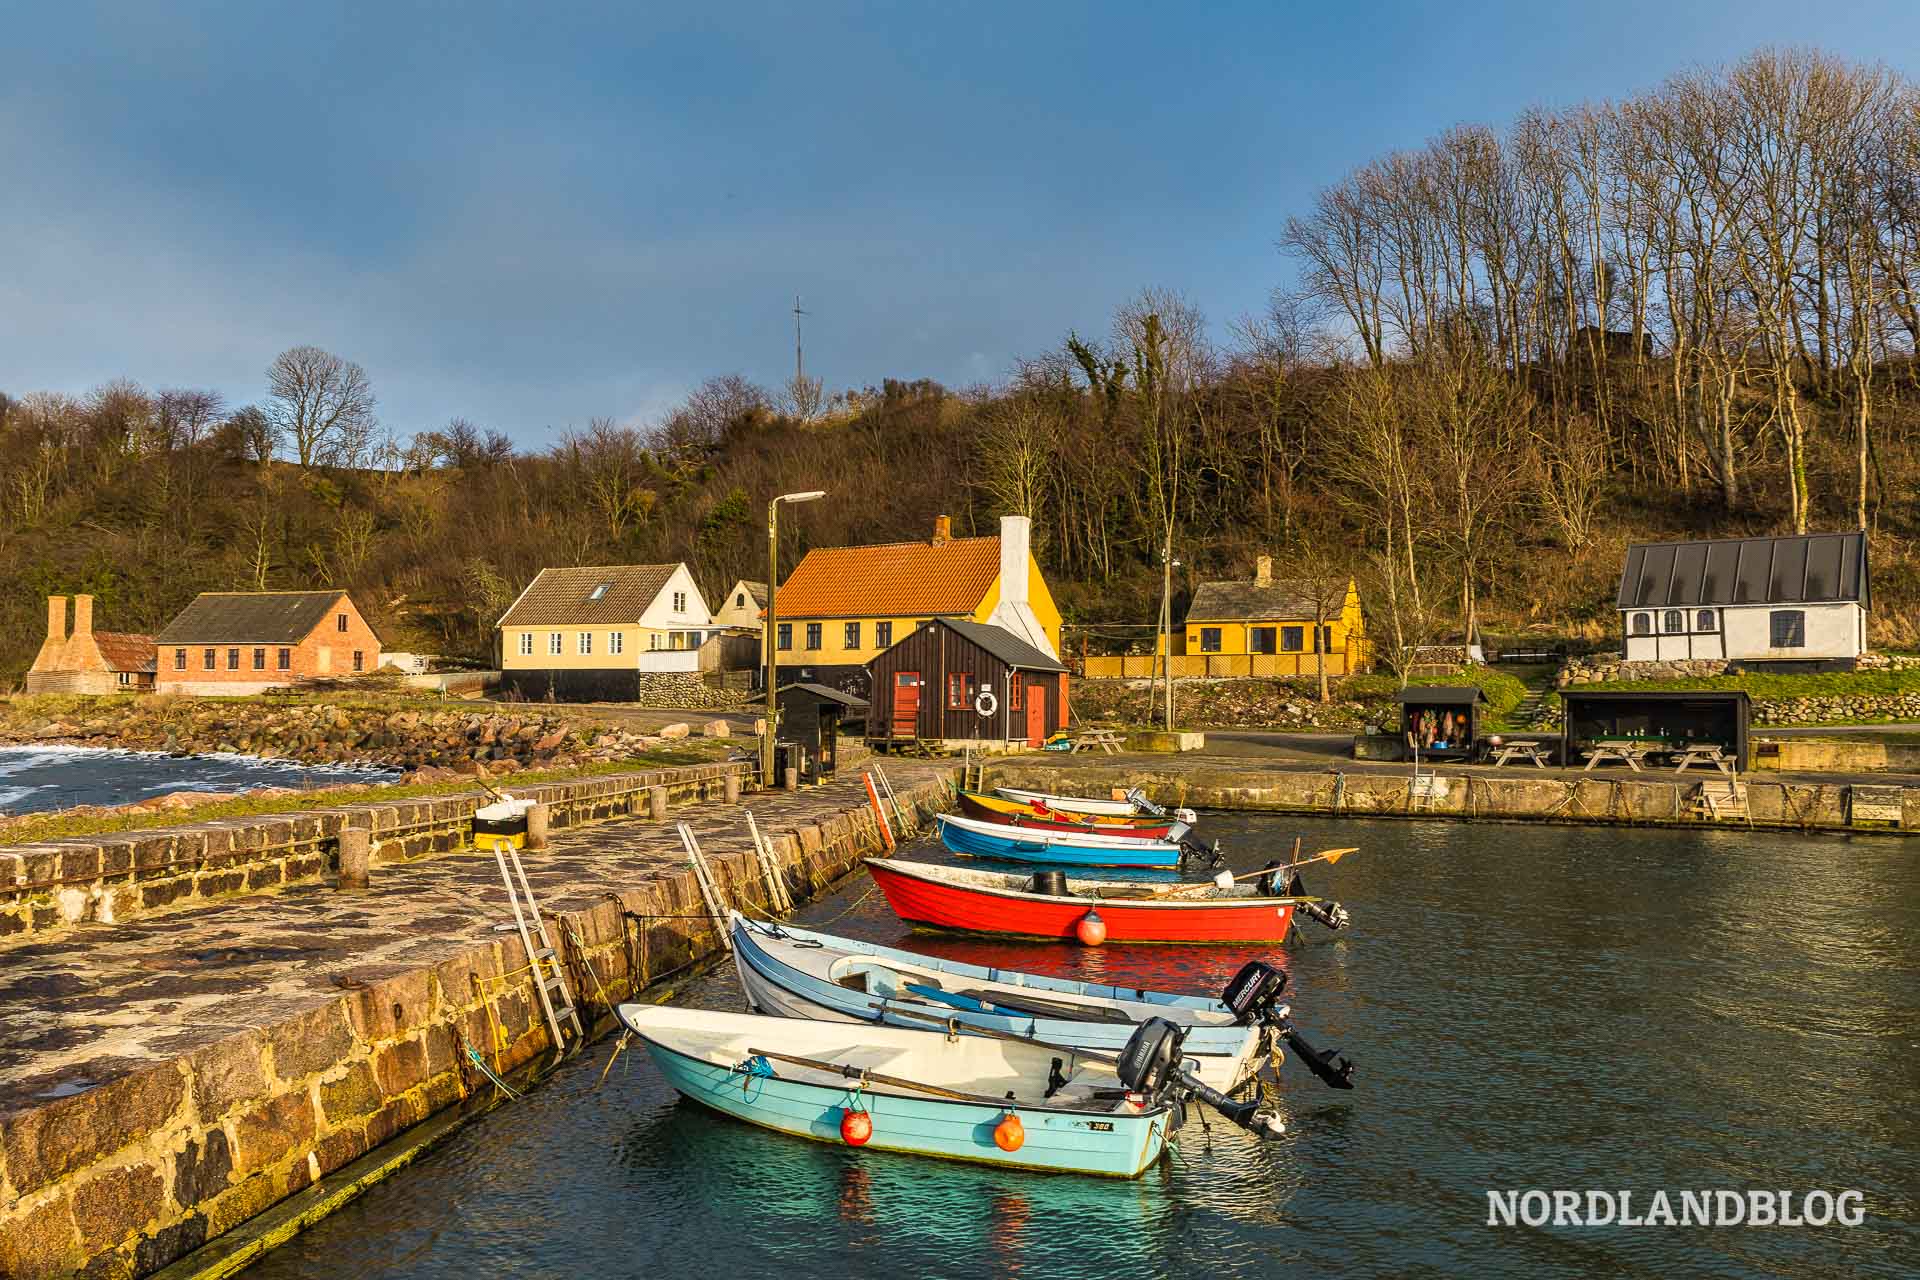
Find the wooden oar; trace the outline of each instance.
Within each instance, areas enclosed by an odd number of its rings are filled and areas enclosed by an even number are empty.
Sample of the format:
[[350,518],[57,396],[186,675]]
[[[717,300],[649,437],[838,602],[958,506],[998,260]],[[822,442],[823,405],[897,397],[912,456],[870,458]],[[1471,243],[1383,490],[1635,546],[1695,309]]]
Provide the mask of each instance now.
[[1075,1056],[1091,1061],[1109,1065],[1117,1064],[1119,1055],[1111,1055],[1078,1047],[1056,1044],[992,1028],[974,1025],[931,1013],[889,1005],[891,1013],[951,1026],[954,1031],[996,1039]]
[[[1227,877],[1228,883],[1236,883],[1243,879],[1262,876],[1271,872],[1276,874],[1291,871],[1300,866],[1319,861],[1325,861],[1332,864],[1346,854],[1358,851],[1358,846],[1323,851],[1313,856],[1276,867],[1256,869],[1232,874]],[[1216,878],[1204,882],[1181,885],[1158,891],[1149,896],[1155,898],[1182,896],[1209,888],[1223,887]]]
[[750,1047],[748,1054],[782,1061],[822,1071],[837,1073],[847,1078],[902,1088],[959,1101],[999,1107],[1008,1106],[1008,1099],[961,1092],[875,1072],[862,1068]]

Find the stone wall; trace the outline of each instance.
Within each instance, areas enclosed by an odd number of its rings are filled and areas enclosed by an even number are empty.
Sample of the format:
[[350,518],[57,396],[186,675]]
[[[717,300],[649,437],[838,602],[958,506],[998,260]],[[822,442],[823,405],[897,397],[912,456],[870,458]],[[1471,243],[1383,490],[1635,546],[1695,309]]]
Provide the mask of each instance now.
[[[314,880],[336,868],[339,832],[352,826],[370,831],[375,862],[393,862],[463,847],[471,842],[473,812],[492,798],[478,791],[451,796],[347,806],[320,811],[225,820],[164,829],[65,838],[32,845],[0,847],[0,936],[47,932],[82,921],[121,922],[169,905]],[[751,763],[720,763],[628,773],[514,788],[512,794],[549,804],[553,829],[645,812],[653,788],[666,786],[670,802],[685,803],[719,796],[731,771],[748,780]]]
[[637,700],[641,705],[674,708],[722,710],[736,708],[742,704],[744,692],[711,685],[699,674],[692,672],[640,672],[638,678]]
[[1712,677],[1727,674],[1731,663],[1723,659],[1697,659],[1654,661],[1625,661],[1622,654],[1616,651],[1570,658],[1556,675],[1556,687],[1633,681]]
[[[491,1097],[491,1086],[472,1063],[470,1049],[504,1075],[546,1056],[551,1044],[516,940],[471,945],[451,957],[342,995],[262,1029],[240,1033],[181,1058],[148,1066],[97,1088],[0,1121],[0,1276],[28,1280],[80,1272],[103,1276],[141,1275],[170,1263],[462,1099]],[[707,922],[682,918],[703,909],[690,871],[663,873],[590,910],[549,914],[583,1014],[605,1028],[613,1003],[713,952],[719,939]],[[790,830],[768,830],[792,894],[809,898],[881,844],[871,810],[863,806]],[[710,856],[725,899],[764,908],[766,890],[748,852]],[[902,801],[932,807],[945,801],[944,783],[903,790]]]

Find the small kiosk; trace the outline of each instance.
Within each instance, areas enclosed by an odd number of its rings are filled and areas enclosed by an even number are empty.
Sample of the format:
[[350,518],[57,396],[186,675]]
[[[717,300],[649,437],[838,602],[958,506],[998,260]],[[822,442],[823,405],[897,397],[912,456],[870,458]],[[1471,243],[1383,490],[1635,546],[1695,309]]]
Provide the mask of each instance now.
[[1399,735],[1403,759],[1468,760],[1474,755],[1480,730],[1479,707],[1487,702],[1484,693],[1476,686],[1433,686],[1417,685],[1404,688],[1394,697],[1400,708]]
[[776,751],[786,753],[786,765],[796,769],[800,783],[816,784],[831,778],[837,769],[837,745],[841,720],[861,720],[865,716],[869,703],[856,696],[816,683],[795,683],[782,686],[778,693],[779,718]]
[[1750,697],[1742,690],[1660,691],[1605,690],[1593,691],[1572,687],[1560,691],[1563,708],[1562,759],[1569,765],[1596,757],[1631,760],[1653,755],[1685,760],[1689,755],[1712,762],[1726,761],[1738,773],[1748,769]]

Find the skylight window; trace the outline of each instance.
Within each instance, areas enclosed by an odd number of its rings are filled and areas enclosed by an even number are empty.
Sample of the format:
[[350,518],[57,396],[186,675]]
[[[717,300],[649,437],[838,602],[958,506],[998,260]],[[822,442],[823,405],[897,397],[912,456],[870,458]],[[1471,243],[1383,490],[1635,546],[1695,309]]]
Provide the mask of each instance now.
[[591,591],[588,598],[590,602],[600,600],[610,588],[611,583],[599,583]]

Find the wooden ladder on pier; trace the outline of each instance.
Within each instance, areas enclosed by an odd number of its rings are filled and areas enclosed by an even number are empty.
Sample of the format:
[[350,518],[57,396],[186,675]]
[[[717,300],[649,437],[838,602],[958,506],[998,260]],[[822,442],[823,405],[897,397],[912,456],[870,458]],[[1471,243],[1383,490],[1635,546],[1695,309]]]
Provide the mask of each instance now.
[[[517,850],[508,841],[495,841],[493,849],[533,978],[533,984],[557,1054],[564,1054],[584,1043],[586,1036],[543,914],[528,882]],[[565,1028],[572,1027],[573,1043],[568,1042]]]
[[1700,781],[1693,798],[1693,812],[1695,816],[1717,821],[1727,818],[1743,819],[1750,817],[1745,784],[1729,779]]

